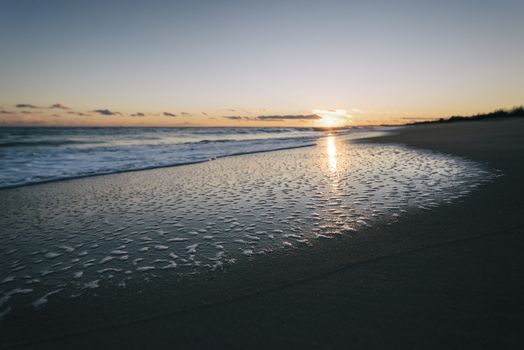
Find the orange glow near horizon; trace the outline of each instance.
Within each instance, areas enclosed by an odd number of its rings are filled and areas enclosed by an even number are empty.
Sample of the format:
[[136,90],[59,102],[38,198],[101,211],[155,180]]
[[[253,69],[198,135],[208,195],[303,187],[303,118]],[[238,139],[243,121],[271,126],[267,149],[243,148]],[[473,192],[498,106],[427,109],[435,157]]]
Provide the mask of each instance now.
[[339,119],[339,118],[331,116],[325,116],[320,120],[321,124],[326,127],[333,127],[342,126],[344,123],[344,121]]
[[[276,109],[270,110],[260,108],[231,110],[223,109],[201,112],[206,109],[194,110],[187,109],[188,112],[180,112],[173,108],[158,109],[148,112],[146,108],[135,111],[129,108],[120,108],[98,109],[82,107],[78,108],[68,104],[44,102],[37,104],[16,104],[11,102],[0,104],[0,127],[22,127],[26,126],[41,127],[309,127],[330,128],[360,126],[389,125],[398,125],[449,117],[453,115],[472,115],[476,113],[489,112],[490,109],[474,111],[443,111],[426,114],[421,112],[411,111],[404,112],[395,110],[383,112],[372,109],[301,109],[297,111]],[[262,116],[273,116],[273,118],[258,118]]]
[[339,127],[347,125],[352,116],[347,114],[346,110],[343,109],[327,110],[314,109],[312,112],[322,118],[319,121],[320,125],[324,127]]

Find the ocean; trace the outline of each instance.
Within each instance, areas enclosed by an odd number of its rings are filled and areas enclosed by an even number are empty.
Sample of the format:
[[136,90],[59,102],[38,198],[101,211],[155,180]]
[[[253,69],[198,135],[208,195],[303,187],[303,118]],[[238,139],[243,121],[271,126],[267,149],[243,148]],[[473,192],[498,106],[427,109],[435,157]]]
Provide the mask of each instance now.
[[[0,187],[10,187],[71,178],[194,163],[240,154],[260,152],[313,145],[320,138],[326,135],[326,131],[316,131],[311,128],[0,128]],[[360,134],[381,128],[367,128],[365,129],[352,129],[336,132]]]

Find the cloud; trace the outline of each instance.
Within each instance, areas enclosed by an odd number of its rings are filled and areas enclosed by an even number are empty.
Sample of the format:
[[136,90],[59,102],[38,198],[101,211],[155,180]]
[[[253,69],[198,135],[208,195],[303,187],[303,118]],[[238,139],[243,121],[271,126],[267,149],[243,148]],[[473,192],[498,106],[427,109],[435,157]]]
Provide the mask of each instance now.
[[318,120],[323,118],[316,114],[310,114],[308,115],[282,115],[262,116],[258,116],[254,118],[261,121],[270,121],[291,120]]
[[185,112],[181,112],[181,115],[184,116],[191,116],[191,113]]
[[77,112],[71,111],[66,113],[72,115],[85,116],[89,116],[91,115],[87,113]]
[[224,116],[222,117],[227,119],[234,120],[251,120],[253,119],[249,117],[237,116]]
[[5,110],[0,110],[0,114],[16,114],[16,112],[13,112]]
[[95,109],[97,110],[92,111],[101,115],[120,115],[120,113],[118,112],[114,112],[107,109]]
[[273,121],[296,120],[318,120],[323,118],[319,115],[313,114],[307,115],[282,115],[260,116],[255,117],[239,116],[223,116],[223,118],[233,120],[256,121]]
[[171,113],[167,112],[163,112],[163,116],[171,117],[175,117],[178,115]]
[[326,110],[316,109],[311,112],[313,113],[324,117],[328,116],[335,117],[347,117],[349,116],[346,111],[347,110],[339,109],[332,109]]
[[138,112],[137,113],[131,114],[131,116],[136,117],[144,117],[145,115],[144,113]]
[[35,105],[23,103],[19,104],[15,104],[16,108],[24,108],[37,109],[41,109],[41,107]]
[[70,108],[59,103],[54,103],[56,104],[52,104],[49,108],[50,109],[56,109],[69,110]]

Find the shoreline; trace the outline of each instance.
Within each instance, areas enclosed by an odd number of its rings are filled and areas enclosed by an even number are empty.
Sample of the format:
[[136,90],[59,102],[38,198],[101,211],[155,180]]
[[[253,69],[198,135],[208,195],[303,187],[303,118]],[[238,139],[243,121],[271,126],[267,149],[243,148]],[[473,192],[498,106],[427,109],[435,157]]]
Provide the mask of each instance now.
[[199,164],[209,162],[218,159],[229,157],[233,157],[245,155],[263,153],[283,151],[308,147],[312,147],[316,145],[316,143],[308,143],[308,144],[265,150],[241,152],[220,156],[210,159],[187,162],[146,167],[142,168],[137,168],[126,170],[118,170],[93,174],[89,174],[52,179],[35,182],[14,185],[0,186],[0,190],[7,189],[19,188],[44,184],[64,182],[66,181],[111,175],[145,171],[166,168],[185,166]]
[[[466,157],[471,156],[502,169],[504,176],[474,192],[458,203],[444,204],[435,209],[408,214],[392,225],[379,225],[353,237],[349,235],[297,251],[287,251],[258,258],[256,266],[249,261],[232,267],[228,274],[205,276],[189,284],[185,292],[178,293],[193,301],[194,308],[131,323],[122,323],[115,327],[92,330],[82,335],[51,340],[45,344],[33,343],[36,347],[64,348],[115,343],[145,347],[148,341],[167,341],[175,335],[181,338],[182,346],[210,346],[197,325],[215,326],[211,340],[223,345],[234,343],[241,347],[286,344],[293,346],[343,345],[360,336],[360,345],[375,347],[381,343],[372,338],[379,336],[396,345],[427,345],[423,342],[430,334],[441,333],[433,347],[445,344],[465,345],[470,341],[478,345],[479,337],[492,345],[501,336],[499,331],[477,325],[475,332],[458,337],[449,327],[451,318],[461,327],[466,325],[457,320],[471,320],[463,314],[457,319],[456,308],[465,308],[476,315],[482,304],[492,305],[493,292],[481,294],[480,304],[468,305],[466,300],[483,290],[502,286],[497,279],[518,276],[524,266],[517,249],[523,245],[522,238],[513,231],[520,232],[523,202],[518,193],[507,192],[519,182],[522,171],[522,142],[518,143],[524,123],[518,122],[514,125],[498,125],[488,128],[491,136],[504,135],[505,141],[487,147],[485,143],[487,135],[478,133],[485,127],[468,122],[465,130],[453,131],[457,123],[445,127],[419,126],[402,129],[398,133],[358,142],[390,142],[425,148]],[[516,298],[523,289],[522,282],[517,281],[512,285],[505,285],[507,303],[514,308],[513,320],[518,322],[522,309]],[[485,141],[477,144],[461,139],[462,148],[442,137],[443,131]],[[477,247],[470,255],[480,254],[480,261],[468,262],[469,255],[454,254],[453,249],[470,249]],[[412,287],[421,281],[428,283],[426,293],[412,293]],[[413,311],[394,316],[390,313],[400,304]],[[441,277],[427,280],[426,276],[441,270],[445,272]],[[489,250],[498,245],[503,245],[504,253],[494,254]],[[467,280],[466,286],[458,279],[450,279],[450,275],[458,275]],[[437,250],[436,261],[426,261],[433,250]],[[434,294],[428,299],[428,290],[449,290]],[[144,339],[146,334],[155,334],[159,340]],[[279,330],[272,327],[275,317],[279,320]],[[329,333],[333,329],[346,329],[345,333]],[[410,329],[399,328],[401,323],[411,324]],[[411,337],[401,340],[394,332]],[[450,287],[455,299],[447,299]],[[248,315],[255,316],[256,323],[249,321]],[[168,301],[171,293],[164,293],[163,298]],[[501,307],[494,304],[492,313]],[[490,257],[486,265],[484,253]],[[424,313],[425,323],[418,317]],[[229,297],[224,303],[224,291]],[[347,316],[357,312],[357,318]],[[503,257],[506,261],[494,264]],[[440,306],[435,309],[430,302]],[[456,258],[463,263],[456,265]]]
[[[49,183],[92,177],[142,171],[163,168],[176,167],[197,164],[224,158],[245,155],[280,151],[315,146],[325,138],[334,135],[338,137],[349,137],[353,139],[366,137],[361,134],[382,134],[390,131],[383,131],[382,128],[370,127],[350,129],[332,134],[327,130],[322,133],[319,129],[315,136],[306,136],[282,137],[242,139],[209,140],[205,139],[194,142],[185,142],[166,144],[169,146],[213,144],[219,144],[240,145],[246,142],[257,142],[262,143],[253,149],[249,149],[252,144],[245,144],[243,148],[238,147],[215,154],[208,150],[192,149],[193,153],[198,155],[190,159],[172,159],[166,162],[165,160],[151,165],[144,158],[138,159],[136,163],[122,164],[108,168],[86,170],[66,175],[58,174],[47,174],[44,178],[36,177],[29,172],[19,174],[13,178],[5,178],[0,185],[0,190]],[[68,171],[83,163],[73,162],[63,169]],[[29,160],[29,162],[38,162],[38,159]],[[72,141],[65,140],[64,145]],[[120,151],[115,145],[114,151]],[[163,150],[155,150],[161,154]],[[88,143],[86,140],[78,143]],[[282,140],[287,144],[281,145]],[[391,130],[398,129],[391,126]],[[173,153],[178,152],[174,148]],[[283,128],[274,128],[279,130]],[[9,167],[10,163],[5,165]]]

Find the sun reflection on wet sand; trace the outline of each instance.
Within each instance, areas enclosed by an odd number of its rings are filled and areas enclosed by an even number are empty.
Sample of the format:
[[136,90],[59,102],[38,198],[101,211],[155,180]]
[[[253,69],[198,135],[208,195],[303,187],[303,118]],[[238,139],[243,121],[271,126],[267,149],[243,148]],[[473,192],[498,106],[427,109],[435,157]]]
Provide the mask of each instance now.
[[327,149],[327,157],[329,170],[333,173],[335,173],[337,169],[337,149],[335,141],[335,137],[331,135],[327,137],[326,143]]

